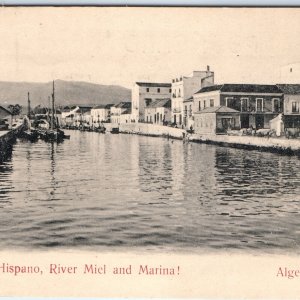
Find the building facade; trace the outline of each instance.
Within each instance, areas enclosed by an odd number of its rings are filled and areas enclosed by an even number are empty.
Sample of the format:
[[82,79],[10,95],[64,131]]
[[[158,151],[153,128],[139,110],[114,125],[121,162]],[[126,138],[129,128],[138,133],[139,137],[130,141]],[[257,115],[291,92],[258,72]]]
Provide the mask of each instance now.
[[194,113],[194,130],[196,134],[220,134],[225,133],[229,130],[236,130],[240,129],[240,112],[234,109],[224,106],[218,106],[214,107],[208,107],[200,111]]
[[149,106],[145,108],[145,121],[148,123],[163,125],[170,123],[171,119],[171,99],[166,99],[159,99],[150,104]]
[[172,122],[177,125],[180,126],[188,127],[189,119],[192,119],[192,114],[191,117],[184,114],[185,107],[184,102],[193,96],[193,94],[203,87],[210,86],[214,84],[214,72],[210,71],[209,66],[207,66],[207,70],[203,71],[193,71],[190,75],[186,76],[181,76],[172,80],[172,102],[171,100],[172,108],[171,106],[172,112]]
[[100,123],[103,122],[110,122],[111,112],[111,106],[112,108],[113,104],[101,104],[103,105],[98,105],[92,108],[91,110],[91,114],[92,122],[94,125],[95,126]]
[[132,90],[132,119],[136,122],[140,121],[141,122],[145,122],[145,108],[158,99],[162,99],[171,98],[171,83],[154,83],[140,82],[136,82]]
[[62,123],[63,125],[74,126],[79,126],[86,122],[87,119],[91,120],[90,119],[91,111],[92,107],[90,106],[86,106],[77,105],[69,107],[69,106],[64,107],[61,115]]
[[[283,114],[284,114],[282,119],[284,126],[284,130],[292,134],[299,134],[300,132],[300,84],[278,84],[278,86],[284,94],[284,105]],[[284,133],[283,131],[282,134]]]
[[120,103],[115,105],[111,107],[111,123],[115,124],[126,123],[131,120],[131,102],[120,102]]
[[248,128],[252,127],[256,129],[266,128],[270,128],[270,121],[281,113],[283,112],[283,93],[277,85],[240,84],[223,84],[203,88],[193,95],[194,101],[193,106],[194,112],[203,110],[208,107],[223,106],[231,108],[240,112],[240,124],[241,128]]

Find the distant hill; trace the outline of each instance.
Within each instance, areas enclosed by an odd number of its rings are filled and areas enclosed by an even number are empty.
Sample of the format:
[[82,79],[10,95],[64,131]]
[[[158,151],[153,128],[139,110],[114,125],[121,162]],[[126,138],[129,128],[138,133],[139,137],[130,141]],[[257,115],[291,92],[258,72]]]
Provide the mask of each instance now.
[[[62,105],[81,104],[86,105],[111,104],[116,104],[122,101],[131,101],[131,91],[128,89],[120,86],[112,85],[103,85],[84,82],[56,80],[55,83],[55,99],[57,105]],[[23,106],[27,106],[27,94],[29,91],[32,107],[38,105],[47,106],[49,101],[48,98],[52,93],[52,82],[42,83],[20,82],[0,82],[0,104],[4,105],[15,104],[19,104]]]

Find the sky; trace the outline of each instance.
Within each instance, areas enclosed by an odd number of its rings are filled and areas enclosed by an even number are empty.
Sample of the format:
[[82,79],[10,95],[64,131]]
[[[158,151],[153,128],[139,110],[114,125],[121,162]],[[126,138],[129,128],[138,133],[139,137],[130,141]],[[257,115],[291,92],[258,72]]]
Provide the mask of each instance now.
[[273,83],[280,82],[280,68],[287,64],[300,62],[300,9],[296,8],[143,8],[125,7],[121,8],[105,7],[17,7],[1,7],[0,12],[0,81],[11,81],[47,82],[55,79],[85,81],[94,83],[119,85],[130,88],[135,81],[169,82],[174,78],[191,73],[194,70],[205,70],[208,64],[215,73],[215,83]]

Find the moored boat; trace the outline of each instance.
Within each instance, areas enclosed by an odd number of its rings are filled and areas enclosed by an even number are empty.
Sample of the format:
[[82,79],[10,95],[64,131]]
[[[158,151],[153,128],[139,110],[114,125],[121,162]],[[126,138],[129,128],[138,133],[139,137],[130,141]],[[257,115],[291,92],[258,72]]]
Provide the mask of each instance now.
[[20,138],[22,138],[30,141],[33,142],[37,141],[39,137],[39,133],[35,130],[27,129],[29,130],[23,131],[20,133]]
[[117,127],[115,127],[111,129],[111,133],[114,134],[119,134],[119,128]]
[[54,85],[54,80],[53,82],[53,86],[52,101],[52,105],[50,122],[50,126],[49,127],[49,122],[47,126],[42,126],[45,128],[38,128],[37,130],[40,138],[46,141],[52,142],[53,141],[59,142],[70,138],[70,136],[65,134],[64,131],[59,128],[58,122],[54,121],[57,119],[54,115],[54,112],[56,112],[54,103],[55,99],[54,90],[55,92]]
[[96,132],[101,133],[105,133],[106,132],[106,128],[104,126],[102,127],[98,127],[93,130]]

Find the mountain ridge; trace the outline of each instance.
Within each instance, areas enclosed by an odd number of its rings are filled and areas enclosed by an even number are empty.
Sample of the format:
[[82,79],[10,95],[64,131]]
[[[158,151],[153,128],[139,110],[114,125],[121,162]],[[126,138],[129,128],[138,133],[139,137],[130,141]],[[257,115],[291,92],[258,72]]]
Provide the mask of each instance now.
[[[93,83],[82,81],[68,81],[59,79],[55,81],[55,102],[57,106],[78,105],[78,104],[85,105],[90,105],[90,106],[102,104],[116,104],[122,101],[131,101],[131,91],[124,87],[117,85],[108,85]],[[30,95],[31,105],[34,107],[38,105],[45,106],[49,106],[49,97],[51,97],[52,91],[52,82],[26,82],[0,81],[0,105],[19,104],[22,106],[27,106],[27,94],[29,91]]]

